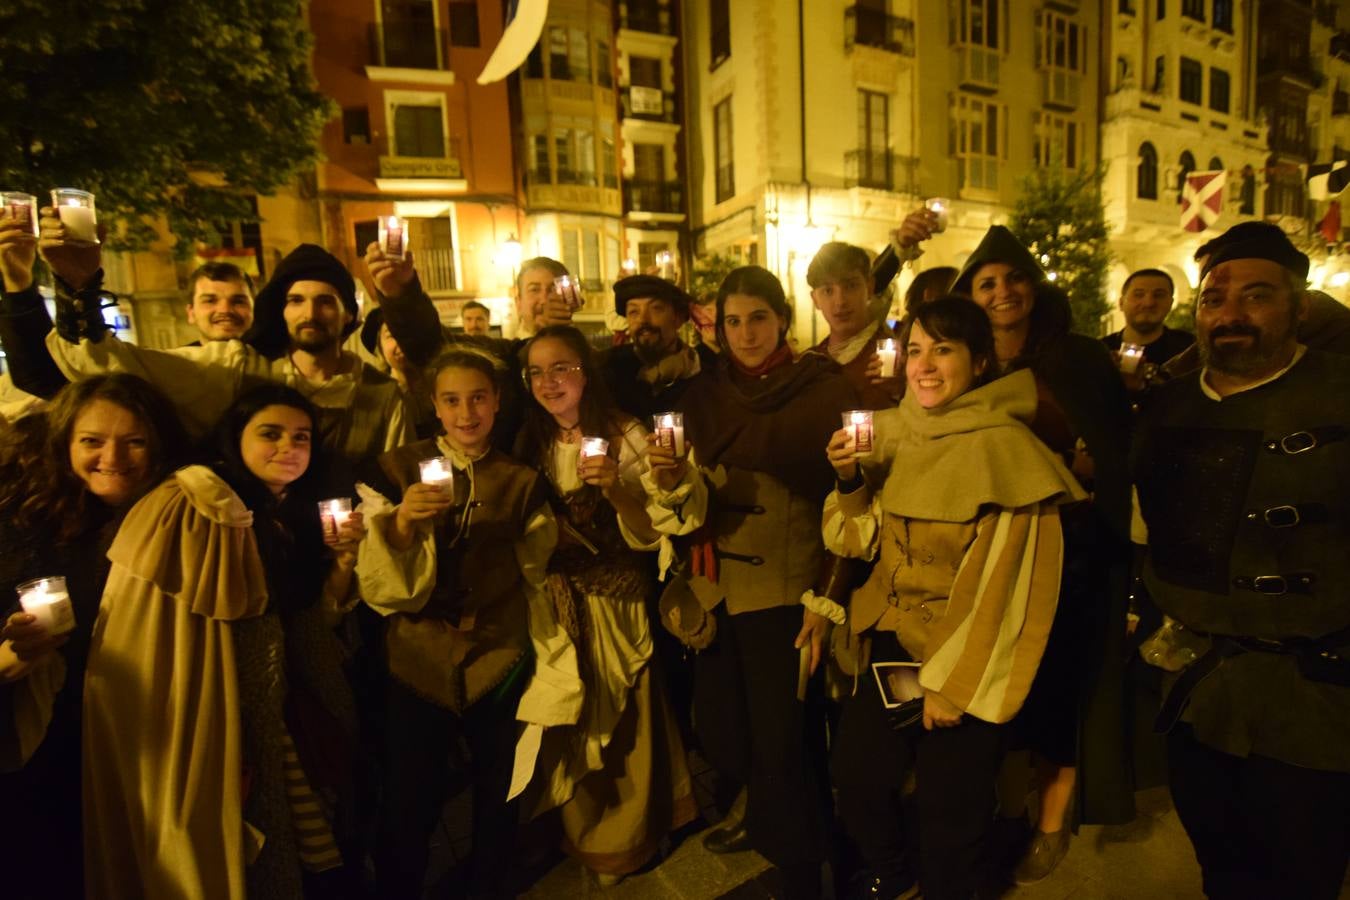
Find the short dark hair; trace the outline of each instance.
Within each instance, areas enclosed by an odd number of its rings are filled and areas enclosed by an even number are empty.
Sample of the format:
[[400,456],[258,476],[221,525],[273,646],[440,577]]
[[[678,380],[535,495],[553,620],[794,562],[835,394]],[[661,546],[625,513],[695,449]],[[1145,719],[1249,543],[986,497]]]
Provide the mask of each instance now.
[[188,289],[188,302],[191,303],[195,294],[195,289],[198,282],[203,279],[215,281],[240,281],[244,283],[251,299],[255,293],[255,286],[250,276],[235,264],[227,262],[221,262],[211,261],[198,266],[188,277],[187,283]]
[[719,288],[716,301],[716,333],[723,350],[728,350],[724,334],[725,302],[731,294],[745,294],[765,301],[775,313],[784,319],[787,329],[792,326],[793,308],[788,302],[780,281],[768,270],[760,266],[750,265],[734,269],[723,280]]
[[1128,290],[1131,282],[1138,277],[1157,277],[1165,279],[1168,283],[1170,292],[1175,294],[1175,283],[1169,274],[1162,270],[1155,268],[1144,268],[1136,271],[1130,274],[1126,279],[1122,287],[1122,295]]
[[961,295],[949,294],[920,306],[909,316],[902,334],[902,342],[907,345],[913,325],[917,322],[932,339],[964,344],[970,351],[972,362],[983,359],[986,363],[984,372],[976,377],[971,387],[978,387],[993,379],[996,366],[994,335],[988,315],[977,303]]
[[551,271],[555,278],[570,274],[565,265],[557,260],[549,257],[540,256],[524,260],[517,271],[516,288],[521,291],[521,280],[527,271],[538,268],[543,268]]
[[939,295],[947,294],[959,273],[957,268],[949,266],[939,266],[918,273],[905,292],[904,307],[906,314],[911,314],[921,305],[924,295],[935,289]]
[[808,285],[813,289],[829,280],[855,271],[865,279],[870,279],[871,269],[871,262],[866,251],[859,247],[844,242],[832,241],[821,246],[808,265],[805,277]]
[[472,300],[465,303],[461,309],[461,317],[465,311],[466,312],[470,310],[477,309],[484,311],[490,319],[491,315],[491,309],[484,304],[474,300]]

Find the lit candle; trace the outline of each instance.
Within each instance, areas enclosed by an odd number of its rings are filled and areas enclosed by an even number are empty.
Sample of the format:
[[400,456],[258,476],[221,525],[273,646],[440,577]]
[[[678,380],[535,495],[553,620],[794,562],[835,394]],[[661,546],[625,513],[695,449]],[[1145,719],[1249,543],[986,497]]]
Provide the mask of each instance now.
[[388,257],[401,260],[405,254],[405,223],[396,215],[382,216],[378,218],[378,239],[381,252]]
[[85,191],[66,188],[60,188],[52,190],[52,200],[69,240],[97,243],[96,212],[94,195]]
[[587,436],[582,438],[581,443],[580,455],[582,459],[594,456],[603,456],[607,454],[609,444],[606,438]]
[[896,376],[896,367],[898,352],[896,341],[890,337],[877,342],[877,354],[881,362],[881,378],[890,378]]
[[656,262],[659,267],[661,278],[668,280],[673,280],[674,276],[673,255],[669,250],[664,250],[656,253]]
[[66,634],[75,627],[75,618],[64,577],[48,577],[33,580],[20,584],[17,588],[20,603],[24,612],[33,615],[41,627],[50,635]]
[[685,453],[685,443],[683,419],[682,413],[676,412],[669,412],[653,416],[654,433],[658,445],[665,449],[670,450],[678,457],[683,457]]
[[934,233],[940,233],[946,230],[948,222],[948,218],[950,207],[949,201],[944,198],[936,197],[925,200],[925,208],[932,212],[937,218],[937,222],[934,228],[932,229]]
[[562,275],[554,279],[555,290],[558,296],[565,300],[573,311],[580,309],[584,302],[580,295],[575,281],[568,275]]
[[866,410],[855,410],[842,413],[844,428],[850,431],[855,450],[855,455],[864,455],[871,452],[873,444],[873,412]]
[[439,457],[420,461],[420,477],[422,483],[437,485],[443,492],[453,488],[453,467],[450,460],[444,457]]
[[8,215],[16,221],[30,225],[34,237],[38,236],[38,218],[35,212],[37,208],[36,197],[27,193],[17,192],[0,192],[0,204],[8,211]]
[[319,511],[324,534],[328,537],[336,538],[341,527],[345,524],[352,514],[352,506],[350,498],[337,498],[318,502]]

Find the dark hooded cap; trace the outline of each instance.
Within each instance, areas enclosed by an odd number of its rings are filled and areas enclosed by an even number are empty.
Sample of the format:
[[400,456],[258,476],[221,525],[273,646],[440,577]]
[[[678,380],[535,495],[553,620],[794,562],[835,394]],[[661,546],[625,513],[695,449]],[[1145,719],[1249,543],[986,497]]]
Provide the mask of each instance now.
[[691,301],[690,296],[673,283],[653,275],[639,274],[623,278],[615,282],[614,287],[616,310],[619,316],[625,316],[627,300],[638,298],[656,298],[664,300],[674,306],[679,314],[687,318]]
[[1274,262],[1291,271],[1302,280],[1306,281],[1310,266],[1309,258],[1295,247],[1281,228],[1272,224],[1254,221],[1241,223],[1232,227],[1208,244],[1209,255],[1201,273],[1201,279],[1218,264],[1238,259],[1262,259]]
[[951,292],[970,295],[975,274],[984,265],[990,263],[1002,263],[1024,272],[1039,284],[1046,281],[1045,273],[1035,258],[1013,235],[1005,226],[996,225],[990,227],[953,284]]
[[303,280],[321,281],[332,285],[350,315],[344,338],[359,326],[359,309],[356,298],[354,279],[343,264],[334,256],[316,244],[301,244],[278,264],[271,278],[255,297],[255,322],[243,341],[271,359],[285,354],[290,342],[283,312],[287,293],[295,282]]

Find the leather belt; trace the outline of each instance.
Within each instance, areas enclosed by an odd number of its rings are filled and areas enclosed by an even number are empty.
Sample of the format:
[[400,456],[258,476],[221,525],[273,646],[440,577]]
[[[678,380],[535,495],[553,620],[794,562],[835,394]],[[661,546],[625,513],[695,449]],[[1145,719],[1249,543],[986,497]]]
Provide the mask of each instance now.
[[1327,507],[1319,502],[1308,504],[1286,504],[1248,511],[1245,516],[1247,520],[1265,525],[1271,528],[1288,528],[1303,524],[1325,523],[1329,518]]
[[1247,576],[1238,576],[1233,579],[1233,587],[1266,595],[1277,596],[1293,593],[1310,594],[1315,578],[1311,573],[1289,573],[1287,574]]
[[1267,441],[1263,444],[1267,451],[1285,455],[1299,455],[1322,445],[1350,437],[1350,429],[1343,426],[1335,425],[1306,429],[1291,433],[1277,439]]

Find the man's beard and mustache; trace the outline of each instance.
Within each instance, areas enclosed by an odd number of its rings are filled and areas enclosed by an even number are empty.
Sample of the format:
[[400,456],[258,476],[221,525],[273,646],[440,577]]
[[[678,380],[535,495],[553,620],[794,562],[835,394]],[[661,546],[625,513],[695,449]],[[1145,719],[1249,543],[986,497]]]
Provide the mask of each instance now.
[[639,358],[647,364],[654,364],[670,354],[672,345],[665,341],[659,328],[651,326],[641,326],[632,335],[634,349]]
[[[1294,327],[1292,321],[1288,328],[1277,334],[1270,334],[1253,325],[1238,323],[1231,325],[1214,327],[1199,344],[1200,360],[1206,367],[1228,375],[1245,376],[1266,372],[1278,361],[1285,350],[1288,337]],[[1249,343],[1221,345],[1216,344],[1216,339],[1228,336],[1244,336],[1252,339]]]
[[326,351],[338,343],[338,337],[326,330],[324,326],[316,322],[308,321],[297,324],[291,334],[292,345],[296,348],[311,353]]

